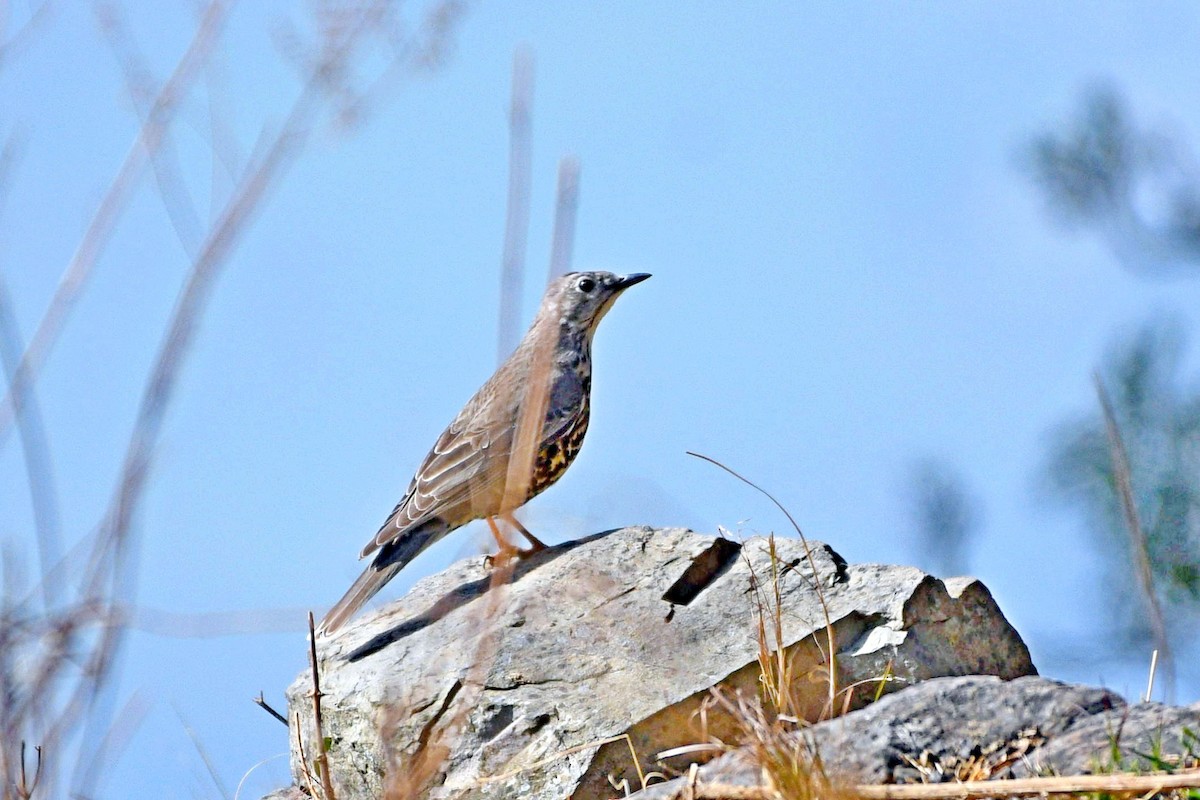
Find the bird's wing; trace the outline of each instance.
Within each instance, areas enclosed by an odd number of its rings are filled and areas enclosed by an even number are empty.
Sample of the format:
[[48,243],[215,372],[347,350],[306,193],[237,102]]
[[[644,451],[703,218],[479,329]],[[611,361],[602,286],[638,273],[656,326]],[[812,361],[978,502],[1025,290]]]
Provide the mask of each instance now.
[[479,500],[482,506],[490,495],[502,493],[507,471],[507,461],[511,448],[512,429],[460,428],[461,420],[456,420],[440,437],[415,474],[407,491],[372,540],[363,550],[360,557],[364,557],[404,534],[407,530],[450,512],[454,518],[446,522],[463,524],[471,518],[472,501]]
[[[415,474],[406,492],[375,536],[362,550],[360,559],[400,537],[407,531],[439,517],[452,526],[446,532],[473,519],[496,513],[504,492],[513,445],[515,421],[519,416],[520,396],[496,388],[512,382],[511,371],[519,371],[520,349],[476,394],[441,435]],[[553,440],[557,432],[573,424],[573,418],[548,411],[544,419],[540,441]],[[508,420],[509,424],[497,425],[495,420]]]
[[[445,520],[452,525],[446,532],[472,519],[485,517],[504,494],[514,428],[461,430],[457,419],[439,438],[411,481],[408,489],[377,533],[360,554],[360,559],[402,536],[408,531],[450,511],[453,518]],[[575,424],[575,416],[546,419],[541,441],[554,441],[568,428]],[[480,510],[478,514],[469,513],[474,507]]]

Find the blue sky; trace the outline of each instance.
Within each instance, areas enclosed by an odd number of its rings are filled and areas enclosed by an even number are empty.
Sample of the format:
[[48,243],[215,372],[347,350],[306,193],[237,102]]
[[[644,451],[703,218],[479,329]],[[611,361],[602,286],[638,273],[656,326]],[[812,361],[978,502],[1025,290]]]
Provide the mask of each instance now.
[[[357,128],[319,127],[298,163],[273,190],[221,276],[172,405],[139,522],[139,602],[158,623],[129,637],[120,694],[140,693],[150,709],[100,790],[101,797],[217,797],[185,726],[202,742],[230,791],[254,763],[286,751],[285,730],[249,702],[262,689],[273,703],[304,664],[303,610],[328,607],[358,573],[357,552],[391,508],[435,436],[493,368],[508,151],[506,114],[513,51],[527,45],[535,56],[532,220],[523,321],[533,313],[547,265],[557,159],[575,153],[583,164],[575,265],[655,274],[620,300],[597,336],[593,417],[586,447],[567,477],[526,509],[527,525],[550,542],[631,523],[783,533],[787,522],[760,496],[684,451],[715,456],[772,490],[806,529],[853,561],[917,562],[903,484],[913,459],[932,454],[960,467],[985,511],[971,561],[1049,675],[1137,692],[1144,673],[1108,664],[1095,550],[1076,520],[1039,500],[1035,482],[1052,425],[1092,406],[1090,375],[1111,337],[1155,315],[1175,314],[1196,328],[1197,285],[1130,277],[1095,238],[1055,225],[1020,164],[1029,137],[1072,119],[1086,87],[1105,79],[1125,93],[1138,119],[1198,145],[1200,10],[1188,3],[667,4],[510,2],[470,6],[444,69],[388,85]],[[23,139],[0,222],[0,264],[27,337],[138,129],[119,64],[84,4],[60,4],[0,68],[0,133]],[[189,262],[146,175],[39,382],[68,539],[74,542],[96,525],[111,493],[142,383]],[[212,164],[210,97],[231,152],[247,156],[264,122],[277,126],[298,88],[296,71],[278,47],[289,20],[303,28],[307,5],[241,3],[234,11],[204,83],[185,102],[174,137],[184,177],[203,218],[230,183]],[[193,4],[125,4],[133,37],[156,81],[172,69],[195,27]],[[19,453],[11,440],[0,457],[1,540],[27,543],[30,523]],[[384,590],[392,598],[421,576],[480,547],[488,534],[474,526],[447,538]],[[188,615],[264,611],[239,618],[267,633],[176,636]],[[286,781],[286,758],[276,758],[248,778],[244,798]],[[1200,680],[1185,669],[1179,700],[1195,702]]]

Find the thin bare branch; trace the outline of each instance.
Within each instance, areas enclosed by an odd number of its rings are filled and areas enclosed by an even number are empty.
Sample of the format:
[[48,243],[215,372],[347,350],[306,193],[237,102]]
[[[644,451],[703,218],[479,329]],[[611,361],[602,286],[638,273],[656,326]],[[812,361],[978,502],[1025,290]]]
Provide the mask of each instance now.
[[219,61],[210,60],[205,71],[205,90],[207,101],[208,130],[205,134],[213,153],[211,164],[210,188],[207,219],[214,220],[220,210],[219,197],[224,194],[218,188],[235,183],[243,168],[245,161],[240,144],[236,140],[229,121],[233,116],[222,107],[226,98],[224,76]]
[[215,764],[205,745],[196,732],[186,721],[177,707],[176,714],[204,767],[214,787],[224,800],[230,800],[231,795],[221,779]]
[[133,581],[137,573],[131,546],[131,528],[146,486],[155,446],[186,355],[220,270],[252,218],[266,192],[307,141],[310,119],[322,97],[330,76],[341,70],[343,61],[351,55],[360,35],[371,27],[374,17],[368,10],[347,32],[344,39],[328,44],[325,61],[310,77],[281,129],[259,161],[236,188],[198,254],[177,303],[144,391],[113,499],[94,546],[85,581],[85,596],[101,607],[109,609],[108,624],[102,626],[83,672],[88,678],[77,685],[50,734],[55,737],[72,728],[86,708],[93,709],[88,725],[102,731],[104,714],[95,713],[102,688],[109,688],[108,680],[125,628],[114,611],[133,601]]
[[[238,239],[244,233],[269,186],[277,180],[307,140],[309,120],[323,94],[328,75],[336,73],[352,51],[359,35],[371,25],[371,14],[365,14],[343,41],[331,44],[327,61],[314,73],[290,112],[288,119],[259,164],[239,185],[200,251],[178,301],[144,392],[112,505],[106,519],[93,564],[100,564],[110,556],[115,564],[114,585],[120,590],[135,571],[128,558],[128,535],[148,477],[155,446],[185,358],[218,275]],[[93,592],[102,588],[93,582]]]
[[44,0],[33,12],[22,26],[10,35],[4,35],[8,32],[0,28],[0,70],[26,43],[39,26],[46,22],[49,17],[53,4],[52,0]]
[[[195,253],[147,379],[108,511],[95,533],[72,548],[71,573],[81,576],[82,589],[66,611],[29,618],[19,615],[11,599],[13,584],[5,578],[0,616],[0,769],[5,780],[16,774],[15,745],[30,731],[52,756],[42,790],[48,797],[63,793],[85,794],[120,745],[134,706],[127,704],[112,723],[116,674],[124,636],[132,625],[165,628],[164,613],[138,610],[134,604],[137,567],[135,523],[146,489],[167,413],[215,283],[267,194],[306,146],[318,115],[337,102],[352,57],[362,57],[359,47],[367,32],[376,33],[389,4],[377,0],[357,6],[335,28],[323,29],[319,55],[281,126],[266,134],[245,169],[238,167],[235,183],[205,237],[191,248]],[[205,8],[194,39],[144,117],[138,136],[89,226],[24,354],[14,347],[16,367],[0,417],[0,437],[29,410],[35,379],[134,192],[146,160],[167,147],[175,113],[210,51],[225,20],[228,3],[215,0]],[[117,22],[109,29],[137,104],[149,82]],[[188,631],[197,635],[248,623],[244,614],[193,617]],[[69,786],[53,786],[71,774],[61,754],[73,754],[72,744],[79,745]],[[64,564],[52,566],[56,583],[63,585]],[[14,680],[14,664],[20,664],[20,681]],[[169,193],[160,175],[159,190]]]
[[[53,607],[58,593],[58,582],[49,580],[50,569],[61,560],[62,549],[61,522],[58,499],[48,440],[34,388],[30,385],[16,422],[24,461],[33,516],[40,571],[39,585],[44,608],[48,611]],[[0,268],[0,362],[2,362],[7,386],[13,385],[23,349],[15,313],[3,273]],[[10,179],[18,148],[15,138],[9,137],[0,153],[0,214],[5,209]]]
[[34,773],[32,779],[29,778],[27,766],[26,753],[27,746],[25,741],[21,741],[19,757],[20,761],[20,775],[16,790],[17,797],[23,800],[31,800],[40,783],[43,769],[43,749],[39,746],[35,747],[36,760]]
[[205,11],[195,35],[171,76],[160,91],[123,162],[91,220],[56,289],[47,309],[29,341],[0,409],[0,444],[4,441],[16,414],[25,400],[25,395],[61,332],[98,259],[106,247],[114,227],[127,206],[147,157],[157,150],[178,106],[215,43],[226,20],[230,4],[221,0],[212,0]]
[[252,700],[254,703],[280,722],[286,727],[290,727],[287,719],[272,707],[266,700],[261,690],[260,695]]
[[379,101],[384,92],[393,91],[401,80],[415,73],[434,71],[444,63],[452,47],[454,31],[472,4],[466,0],[443,0],[429,9],[415,35],[405,35],[400,31],[393,33],[394,53],[387,66],[363,89],[356,92],[343,85],[343,105],[340,118],[344,125],[359,124],[366,118],[372,105]]
[[[201,239],[201,224],[192,199],[180,172],[178,160],[169,125],[163,131],[159,146],[149,155],[158,187],[158,192],[176,235],[187,256],[194,257]],[[128,94],[143,126],[149,122],[152,110],[151,103],[155,94],[153,77],[146,66],[127,27],[121,9],[113,3],[99,3],[94,7],[100,29],[105,35],[124,76]]]

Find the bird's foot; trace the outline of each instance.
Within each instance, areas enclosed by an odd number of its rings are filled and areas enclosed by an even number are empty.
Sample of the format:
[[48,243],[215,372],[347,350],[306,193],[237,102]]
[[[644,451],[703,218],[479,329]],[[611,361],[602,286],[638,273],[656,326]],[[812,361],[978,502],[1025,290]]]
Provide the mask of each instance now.
[[546,546],[522,548],[509,545],[499,549],[496,553],[485,556],[485,566],[491,569],[508,567],[510,562],[522,560],[545,549]]
[[[487,523],[498,546],[499,550],[497,557],[512,557],[523,558],[546,549],[547,545],[532,534],[511,515],[507,514],[501,517],[515,528],[529,543],[529,548],[520,548],[510,543],[502,534],[494,518],[488,518]],[[494,559],[489,558],[489,564],[493,563]]]

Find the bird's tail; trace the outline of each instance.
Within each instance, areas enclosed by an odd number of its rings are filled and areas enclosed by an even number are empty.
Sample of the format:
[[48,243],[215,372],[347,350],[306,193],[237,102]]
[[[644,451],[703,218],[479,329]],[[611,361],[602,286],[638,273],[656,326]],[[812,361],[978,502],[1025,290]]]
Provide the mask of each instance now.
[[435,519],[406,532],[383,546],[371,562],[346,593],[327,613],[318,627],[318,634],[327,635],[335,632],[356,613],[389,581],[405,566],[425,549],[449,532],[449,528],[441,519]]

